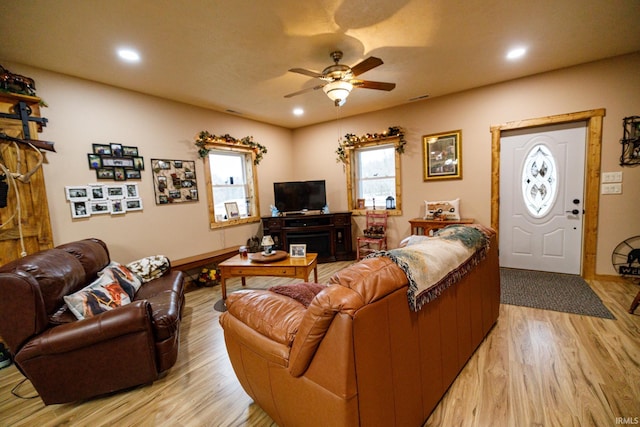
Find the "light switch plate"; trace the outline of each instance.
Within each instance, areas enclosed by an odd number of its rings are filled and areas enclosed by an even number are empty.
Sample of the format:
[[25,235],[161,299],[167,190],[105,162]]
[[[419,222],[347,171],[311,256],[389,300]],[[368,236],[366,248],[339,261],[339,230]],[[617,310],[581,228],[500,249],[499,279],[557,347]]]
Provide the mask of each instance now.
[[622,182],[622,171],[618,171],[616,172],[606,172],[602,173],[602,183],[618,183]]
[[607,184],[602,184],[601,189],[601,194],[622,194],[622,184],[620,183],[609,183]]

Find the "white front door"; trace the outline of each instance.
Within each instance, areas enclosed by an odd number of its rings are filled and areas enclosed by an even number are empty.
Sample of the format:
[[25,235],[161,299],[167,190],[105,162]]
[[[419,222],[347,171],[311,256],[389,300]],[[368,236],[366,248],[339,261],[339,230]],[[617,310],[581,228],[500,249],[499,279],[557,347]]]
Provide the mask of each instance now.
[[580,122],[503,132],[500,141],[500,191],[499,236],[500,265],[504,267],[573,274],[581,274],[586,128],[585,122]]

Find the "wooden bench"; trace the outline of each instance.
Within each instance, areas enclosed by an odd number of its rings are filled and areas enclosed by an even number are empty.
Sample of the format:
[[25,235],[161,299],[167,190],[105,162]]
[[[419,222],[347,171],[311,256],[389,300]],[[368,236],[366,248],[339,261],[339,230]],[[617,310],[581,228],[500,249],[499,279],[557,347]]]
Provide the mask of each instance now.
[[187,291],[191,290],[191,289],[197,280],[197,275],[195,279],[187,274],[187,271],[200,267],[202,267],[213,264],[218,264],[223,261],[230,258],[239,253],[240,246],[233,246],[231,247],[204,253],[188,257],[170,261],[172,269],[183,271],[190,279],[187,283]]

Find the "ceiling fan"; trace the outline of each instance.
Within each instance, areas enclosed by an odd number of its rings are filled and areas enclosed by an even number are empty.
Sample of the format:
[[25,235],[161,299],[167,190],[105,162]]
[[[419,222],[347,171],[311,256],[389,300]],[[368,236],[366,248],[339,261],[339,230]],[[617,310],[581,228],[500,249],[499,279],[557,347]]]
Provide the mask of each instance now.
[[330,55],[335,63],[325,68],[321,73],[301,68],[295,68],[289,69],[289,71],[317,78],[324,81],[322,84],[285,95],[285,99],[322,88],[326,95],[338,106],[342,106],[353,87],[389,91],[393,90],[397,84],[393,83],[363,80],[355,78],[359,75],[378,66],[383,64],[382,59],[375,57],[370,57],[352,67],[347,66],[339,63],[343,55],[342,51],[334,51]]

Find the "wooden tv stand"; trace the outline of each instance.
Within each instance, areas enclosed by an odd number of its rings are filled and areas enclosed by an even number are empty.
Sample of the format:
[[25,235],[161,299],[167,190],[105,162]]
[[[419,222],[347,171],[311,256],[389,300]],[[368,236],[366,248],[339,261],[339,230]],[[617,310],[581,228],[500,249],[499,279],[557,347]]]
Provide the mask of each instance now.
[[289,244],[307,244],[307,252],[318,253],[318,263],[356,259],[352,246],[351,212],[340,212],[338,213],[299,215],[271,217],[262,217],[264,233],[271,235],[274,240],[277,249],[289,252]]

